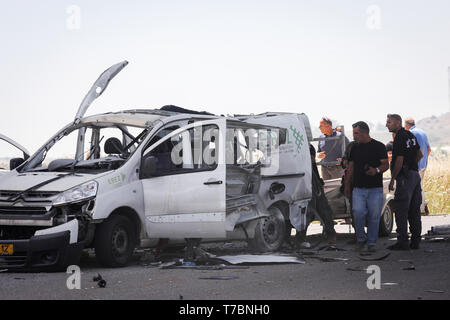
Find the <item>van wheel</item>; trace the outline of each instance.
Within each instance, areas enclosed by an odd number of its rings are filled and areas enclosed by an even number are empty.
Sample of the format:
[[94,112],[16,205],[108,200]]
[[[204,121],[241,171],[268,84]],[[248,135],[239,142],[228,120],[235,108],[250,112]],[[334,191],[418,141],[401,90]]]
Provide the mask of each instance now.
[[267,210],[272,214],[268,217],[265,217],[260,219],[255,228],[255,233],[254,238],[249,240],[249,244],[251,248],[257,251],[267,252],[274,251],[278,250],[286,239],[286,230],[287,232],[286,223],[284,217],[281,211],[278,207],[274,206]]
[[385,207],[385,208],[380,219],[379,234],[379,236],[384,237],[388,236],[391,234],[393,227],[394,214],[390,203],[388,203]]
[[134,246],[133,225],[129,219],[120,215],[113,215],[101,224],[99,226],[96,231],[95,242],[95,250],[96,258],[101,265],[108,267],[122,267],[127,264],[134,250]]

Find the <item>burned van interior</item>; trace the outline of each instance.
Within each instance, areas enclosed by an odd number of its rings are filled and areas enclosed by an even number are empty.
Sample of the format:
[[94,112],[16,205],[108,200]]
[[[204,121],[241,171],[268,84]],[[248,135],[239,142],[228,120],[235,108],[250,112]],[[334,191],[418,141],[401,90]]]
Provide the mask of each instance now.
[[92,174],[96,174],[116,169],[122,166],[145,138],[149,132],[149,128],[143,128],[107,123],[96,123],[94,124],[88,124],[63,130],[52,139],[32,157],[24,167],[20,169],[20,173],[31,172],[68,172]]

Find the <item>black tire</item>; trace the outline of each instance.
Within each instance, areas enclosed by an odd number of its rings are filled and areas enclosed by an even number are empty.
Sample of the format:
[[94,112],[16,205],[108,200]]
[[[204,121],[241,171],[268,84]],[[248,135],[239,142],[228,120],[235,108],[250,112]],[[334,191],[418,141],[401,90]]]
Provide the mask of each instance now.
[[256,251],[263,252],[270,252],[277,251],[281,246],[286,239],[287,235],[287,231],[286,222],[283,215],[281,210],[278,207],[274,206],[268,209],[271,214],[269,217],[265,217],[260,219],[255,228],[255,233],[254,238],[249,240],[249,244],[252,249]]
[[391,203],[388,203],[385,207],[381,217],[380,219],[379,234],[380,237],[386,237],[390,235],[392,231],[393,227],[394,217],[394,213],[391,206]]
[[135,238],[133,230],[134,230],[132,222],[126,217],[119,215],[113,215],[99,225],[96,231],[95,242],[94,242],[96,258],[99,263],[103,266],[110,267],[122,267],[126,265],[133,253],[135,245]]

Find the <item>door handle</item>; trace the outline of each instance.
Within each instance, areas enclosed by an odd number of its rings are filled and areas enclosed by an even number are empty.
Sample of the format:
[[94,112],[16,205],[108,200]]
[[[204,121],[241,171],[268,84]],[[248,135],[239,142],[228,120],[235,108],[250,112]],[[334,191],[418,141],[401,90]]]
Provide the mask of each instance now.
[[223,183],[221,180],[216,180],[218,181],[210,181],[204,182],[204,185],[215,185],[215,184],[219,185]]

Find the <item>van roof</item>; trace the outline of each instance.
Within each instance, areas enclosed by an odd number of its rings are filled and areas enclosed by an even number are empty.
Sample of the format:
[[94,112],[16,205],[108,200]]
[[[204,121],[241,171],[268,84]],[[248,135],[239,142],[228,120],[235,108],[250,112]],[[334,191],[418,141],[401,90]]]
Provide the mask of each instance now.
[[94,115],[86,117],[81,120],[81,123],[86,124],[99,123],[118,124],[129,125],[139,127],[146,127],[153,126],[153,123],[164,118],[173,117],[179,118],[179,119],[196,117],[197,118],[203,118],[207,119],[218,118],[218,116],[212,115],[196,114],[163,110],[159,109],[133,109],[127,110]]

